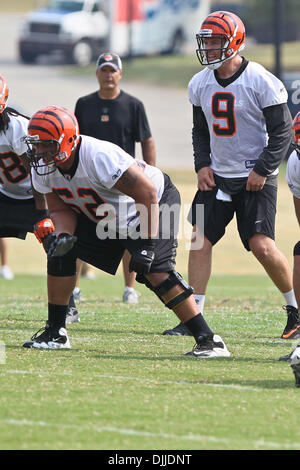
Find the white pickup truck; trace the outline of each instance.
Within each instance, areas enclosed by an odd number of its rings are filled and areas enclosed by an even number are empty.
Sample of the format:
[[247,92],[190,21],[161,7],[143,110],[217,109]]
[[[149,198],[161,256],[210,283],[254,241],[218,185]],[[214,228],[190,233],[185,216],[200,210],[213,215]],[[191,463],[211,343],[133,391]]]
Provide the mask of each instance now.
[[100,52],[105,50],[107,44],[109,28],[109,20],[104,8],[102,0],[50,0],[49,4],[45,8],[33,11],[28,14],[21,26],[18,42],[19,54],[20,59],[26,63],[33,63],[39,55],[57,52],[63,53],[65,60],[69,63],[74,63],[83,66],[89,64]]

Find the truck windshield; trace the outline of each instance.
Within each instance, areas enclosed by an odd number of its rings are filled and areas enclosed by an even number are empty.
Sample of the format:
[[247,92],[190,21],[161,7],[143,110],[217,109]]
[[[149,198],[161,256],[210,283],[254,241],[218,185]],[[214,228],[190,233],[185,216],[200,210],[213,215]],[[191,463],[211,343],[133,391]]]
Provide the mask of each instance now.
[[73,12],[82,10],[84,2],[82,1],[78,1],[58,0],[51,0],[48,6],[49,9],[56,10],[61,10]]

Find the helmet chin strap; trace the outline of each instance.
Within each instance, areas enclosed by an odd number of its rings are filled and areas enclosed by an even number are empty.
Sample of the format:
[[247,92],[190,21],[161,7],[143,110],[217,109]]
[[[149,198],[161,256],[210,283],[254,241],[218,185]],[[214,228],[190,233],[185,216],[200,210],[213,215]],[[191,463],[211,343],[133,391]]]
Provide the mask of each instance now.
[[216,70],[220,68],[222,64],[223,64],[230,59],[234,58],[239,51],[235,51],[233,54],[219,62],[214,64],[208,64],[207,67],[212,70]]

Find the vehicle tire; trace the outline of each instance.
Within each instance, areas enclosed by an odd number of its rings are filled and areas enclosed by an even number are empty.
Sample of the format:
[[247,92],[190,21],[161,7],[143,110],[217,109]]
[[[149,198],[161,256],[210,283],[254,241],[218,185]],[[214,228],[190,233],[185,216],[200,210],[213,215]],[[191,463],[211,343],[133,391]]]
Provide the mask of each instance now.
[[72,51],[72,55],[71,59],[73,63],[81,67],[87,66],[88,65],[92,62],[93,56],[93,50],[91,44],[86,40],[79,40],[74,46]]
[[20,60],[24,63],[26,63],[31,64],[35,62],[38,55],[32,52],[28,52],[28,50],[25,50],[21,45],[19,48],[19,54]]
[[182,54],[184,49],[184,36],[182,31],[181,30],[177,30],[179,31],[176,31],[173,37],[170,49],[170,53],[176,55]]

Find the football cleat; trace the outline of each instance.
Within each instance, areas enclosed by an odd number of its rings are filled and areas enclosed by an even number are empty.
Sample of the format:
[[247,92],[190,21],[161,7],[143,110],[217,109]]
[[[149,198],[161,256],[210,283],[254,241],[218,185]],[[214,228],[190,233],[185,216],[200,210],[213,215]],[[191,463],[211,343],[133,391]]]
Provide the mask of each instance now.
[[165,330],[162,334],[163,335],[167,335],[184,336],[193,336],[189,329],[186,327],[184,323],[180,323],[172,329]]
[[292,353],[290,360],[292,369],[295,377],[295,386],[298,388],[300,388],[300,342]]
[[124,303],[131,304],[138,304],[139,301],[138,298],[140,294],[135,290],[134,289],[130,290],[125,288],[124,290],[123,297],[122,299]]
[[290,362],[292,354],[292,352],[288,354],[280,357],[280,358],[277,360],[282,361]]
[[219,335],[214,334],[213,336],[209,335],[201,335],[198,339],[198,341],[194,347],[192,351],[186,353],[186,355],[195,357],[201,359],[220,357],[229,357],[230,353],[222,339]]
[[287,314],[287,323],[281,336],[281,338],[286,339],[295,339],[300,337],[300,320],[299,316],[298,309],[290,305],[286,305],[288,306],[283,306],[283,309],[285,309]]
[[[69,349],[71,348],[69,340],[66,329],[62,327],[57,330],[51,327],[47,321],[44,330],[43,328],[37,331],[31,338],[31,340],[27,341],[22,346],[26,348],[45,349]],[[39,334],[42,330],[42,332],[39,336]]]
[[80,319],[79,314],[77,308],[73,307],[69,307],[68,310],[66,317],[66,324],[72,324],[70,323],[80,322]]

